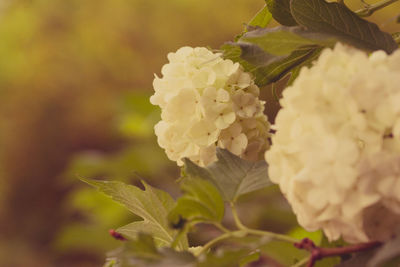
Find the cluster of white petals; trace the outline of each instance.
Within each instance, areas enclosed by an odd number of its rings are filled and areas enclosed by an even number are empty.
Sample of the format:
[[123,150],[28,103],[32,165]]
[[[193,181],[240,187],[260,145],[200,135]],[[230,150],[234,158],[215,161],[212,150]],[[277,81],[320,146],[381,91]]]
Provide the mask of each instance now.
[[156,124],[155,129],[159,145],[164,148],[168,157],[179,165],[183,164],[182,159],[186,157],[200,165],[205,166],[216,161],[216,147],[226,148],[233,153],[247,159],[255,160],[263,157],[264,152],[268,146],[268,136],[269,124],[266,117],[263,113],[264,107],[264,101],[259,100],[259,88],[255,85],[251,75],[245,72],[239,64],[222,58],[220,54],[216,54],[205,48],[182,47],[175,53],[168,54],[169,63],[162,67],[162,79],[156,76],[153,83],[155,93],[150,100],[152,104],[160,106],[162,120]]
[[272,181],[280,185],[281,190],[291,205],[301,225],[309,230],[323,229],[329,240],[336,240],[341,236],[348,242],[359,242],[377,239],[386,240],[400,224],[400,49],[389,55],[382,51],[377,51],[369,55],[364,52],[338,43],[334,49],[325,49],[311,68],[303,68],[293,85],[284,90],[281,102],[282,109],[278,113],[275,124],[276,133],[272,138],[272,146],[265,156],[270,166],[269,173]]

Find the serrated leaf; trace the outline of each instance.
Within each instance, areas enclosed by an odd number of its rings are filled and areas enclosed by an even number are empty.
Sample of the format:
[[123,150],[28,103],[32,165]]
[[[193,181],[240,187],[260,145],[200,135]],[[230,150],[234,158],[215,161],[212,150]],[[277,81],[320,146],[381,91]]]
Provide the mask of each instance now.
[[269,11],[266,5],[264,5],[264,7],[259,11],[256,14],[250,21],[248,24],[248,26],[255,27],[259,27],[263,28],[267,26],[271,20],[272,19],[272,15]]
[[273,55],[282,56],[289,55],[295,50],[305,46],[312,46],[316,45],[329,46],[333,46],[337,40],[332,36],[322,33],[310,31],[298,26],[294,27],[279,26],[274,28],[258,29],[249,32],[245,34],[240,38],[239,43],[249,43],[254,44],[261,48],[265,53]]
[[156,246],[155,241],[151,235],[142,233],[139,233],[136,239],[128,243],[128,247],[131,252],[135,255],[135,257],[151,259],[151,260],[155,260],[160,258],[159,253]]
[[135,240],[125,242],[124,246],[108,254],[107,262],[114,262],[114,267],[146,267],[151,266],[156,267],[182,266],[189,267],[196,267],[196,259],[192,254],[186,251],[178,251],[168,248],[157,248],[151,235],[140,233]]
[[299,75],[302,68],[304,67],[308,67],[312,66],[312,64],[319,56],[322,50],[322,48],[319,48],[315,50],[315,52],[308,57],[299,65],[294,68],[291,69],[290,73],[290,77],[286,85],[286,87],[292,85],[293,83]]
[[297,23],[293,17],[292,17],[290,9],[290,0],[266,0],[267,6],[269,10],[272,14],[273,18],[281,24],[284,25],[288,26],[292,26],[297,25]]
[[344,5],[336,2],[329,3],[323,0],[291,0],[290,5],[291,13],[298,24],[303,26],[310,30],[329,34],[334,36],[339,40],[359,48],[371,51],[378,50],[383,50],[389,53],[393,52],[397,47],[397,44],[389,34],[380,30],[376,24],[362,19]]
[[269,179],[268,174],[268,167],[265,161],[252,162],[244,160],[228,151],[228,150],[217,148],[217,155],[218,161],[205,168],[198,166],[186,158],[184,161],[186,174],[193,177],[200,177],[210,181],[219,189],[225,201],[236,201],[238,197],[244,194],[263,188],[272,184]]
[[[174,206],[175,202],[169,194],[161,190],[155,188],[142,181],[142,182],[146,190],[141,190],[140,188],[115,181],[101,181],[80,178],[85,182],[95,187],[100,191],[109,196],[116,201],[123,205],[134,214],[141,217],[143,221],[134,222],[118,229],[116,231],[131,239],[136,239],[139,233],[145,233],[153,236],[158,246],[169,246],[174,240],[176,231],[170,228],[168,223],[167,216]],[[182,238],[178,244],[178,249],[185,249],[188,247],[186,238]]]
[[245,33],[250,30],[257,28],[263,28],[267,26],[271,20],[272,19],[272,15],[269,11],[266,5],[264,5],[264,7],[259,11],[256,14],[245,26],[244,31],[235,37],[235,41],[237,41]]
[[152,237],[147,234],[139,233],[135,239],[124,242],[123,246],[107,253],[106,264],[106,265],[102,267],[110,266],[108,264],[113,263],[112,267],[119,267],[138,266],[137,262],[133,262],[132,259],[145,259],[146,263],[155,262],[161,258],[154,241]]
[[309,252],[302,250],[300,250],[293,246],[293,244],[291,243],[280,241],[272,241],[259,248],[261,252],[269,257],[273,259],[283,266],[291,266],[309,255]]
[[232,250],[220,249],[214,253],[207,253],[206,258],[198,263],[197,267],[227,267],[238,266],[238,264],[241,260],[246,258],[248,256],[253,254],[252,250],[247,248],[242,248],[244,249]]
[[209,181],[196,177],[188,177],[181,182],[181,188],[184,193],[184,195],[178,199],[177,203],[168,216],[172,223],[174,224],[178,223],[180,219],[184,219],[188,221],[205,222],[219,222],[223,219],[224,213],[224,202],[217,188]]
[[[245,47],[256,46],[251,44],[225,44],[222,48],[224,51],[223,58],[230,59],[235,62],[239,62],[247,72],[251,72],[255,78],[255,83],[260,87],[277,81],[297,67],[301,67],[308,59],[313,58],[321,52],[322,48],[313,48],[303,47],[294,51],[288,57],[281,57],[278,61],[270,60],[267,56],[265,62],[263,62],[263,56],[260,54],[255,62],[248,54],[248,49]],[[259,48],[260,53],[265,53]]]
[[241,51],[240,56],[242,59],[255,66],[266,66],[275,62],[277,62],[284,59],[285,57],[286,56],[275,55],[267,52],[257,45],[240,41],[236,43],[230,43],[231,45],[239,47]]
[[385,263],[395,259],[400,261],[400,235],[396,236],[398,237],[392,239],[388,241],[380,248],[379,247],[377,251],[372,258],[368,263],[366,266],[369,267],[373,267],[384,266]]

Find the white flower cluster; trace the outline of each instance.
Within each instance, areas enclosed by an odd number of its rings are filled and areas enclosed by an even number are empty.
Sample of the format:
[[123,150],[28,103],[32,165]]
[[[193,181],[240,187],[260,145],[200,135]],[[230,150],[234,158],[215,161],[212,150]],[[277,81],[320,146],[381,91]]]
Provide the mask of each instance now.
[[155,127],[159,145],[164,148],[169,158],[179,165],[183,164],[182,160],[185,156],[200,165],[205,166],[216,161],[216,146],[228,149],[233,153],[248,159],[256,159],[261,158],[268,145],[267,141],[269,126],[266,116],[263,114],[264,102],[258,99],[259,89],[255,84],[250,74],[243,71],[240,65],[229,60],[224,60],[220,54],[216,54],[205,48],[182,47],[175,53],[168,54],[169,63],[163,66],[162,71],[163,78],[155,77],[153,84],[156,93],[150,99],[151,103],[161,107],[161,120]]
[[376,51],[369,56],[363,52],[337,43],[334,49],[325,49],[311,69],[303,68],[293,85],[284,90],[281,102],[282,107],[276,118],[276,133],[272,138],[272,146],[265,156],[270,166],[269,173],[272,180],[280,185],[281,190],[293,208],[301,225],[310,231],[322,228],[330,240],[335,240],[342,236],[347,242],[358,242],[377,239],[386,240],[400,224],[400,49],[389,55],[381,51]]

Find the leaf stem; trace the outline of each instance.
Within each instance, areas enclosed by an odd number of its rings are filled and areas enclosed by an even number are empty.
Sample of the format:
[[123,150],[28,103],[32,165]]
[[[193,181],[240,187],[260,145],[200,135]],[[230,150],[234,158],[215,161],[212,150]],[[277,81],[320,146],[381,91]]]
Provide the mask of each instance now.
[[243,230],[247,230],[247,227],[243,225],[238,215],[238,213],[234,203],[232,202],[230,202],[230,206],[232,211],[232,213],[234,220],[235,223],[238,228]]
[[223,234],[213,239],[207,243],[197,252],[195,254],[196,257],[204,253],[213,246],[219,242],[232,237],[243,237],[247,235],[256,235],[266,237],[277,240],[292,243],[298,243],[299,240],[286,235],[261,230],[251,229],[247,227],[242,223],[240,219],[234,202],[230,202],[230,205],[232,212],[233,217],[238,230],[232,231],[228,229],[218,222],[214,222],[213,225],[220,229],[220,230],[224,232]]
[[355,12],[358,16],[363,17],[371,16],[374,12],[383,8],[389,5],[398,1],[400,0],[383,0],[379,2],[371,5],[366,6],[366,7],[359,10]]
[[219,222],[213,222],[212,225],[213,225],[220,230],[225,233],[230,232],[232,231],[228,229]]
[[232,211],[233,217],[236,225],[239,229],[244,230],[247,234],[251,234],[255,235],[268,237],[273,239],[287,242],[291,243],[295,243],[299,242],[299,240],[286,235],[276,233],[262,230],[251,229],[247,227],[243,224],[239,218],[236,207],[235,206],[233,202],[230,203],[230,204]]
[[295,238],[282,234],[280,234],[272,232],[260,230],[251,229],[247,228],[248,229],[244,229],[248,232],[247,233],[255,235],[264,236],[273,239],[286,242],[293,243],[299,242],[299,240]]
[[196,257],[199,256],[204,253],[214,245],[219,242],[234,236],[237,233],[243,232],[239,230],[239,231],[228,232],[223,234],[219,236],[214,239],[213,239],[207,243],[197,252],[195,254]]

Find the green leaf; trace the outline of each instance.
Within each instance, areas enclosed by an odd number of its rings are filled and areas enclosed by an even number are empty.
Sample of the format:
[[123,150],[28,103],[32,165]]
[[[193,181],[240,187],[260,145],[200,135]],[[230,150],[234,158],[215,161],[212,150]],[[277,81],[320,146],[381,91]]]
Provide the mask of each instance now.
[[242,248],[244,249],[232,250],[220,249],[218,250],[214,253],[208,253],[203,261],[200,261],[197,266],[198,267],[228,267],[237,266],[240,261],[245,259],[249,256],[255,254],[251,250],[247,248]]
[[302,250],[297,249],[292,243],[285,242],[281,241],[271,241],[260,248],[262,253],[275,260],[280,264],[284,266],[291,266],[309,255],[309,252]]
[[323,235],[322,231],[320,230],[313,232],[309,232],[307,231],[303,228],[299,226],[293,228],[289,233],[290,236],[295,238],[299,240],[301,240],[304,238],[308,238],[314,242],[317,246],[320,245],[321,241],[322,241]]
[[269,11],[266,5],[264,5],[264,7],[252,18],[248,24],[248,26],[255,27],[259,27],[263,28],[267,26],[271,20],[272,19],[272,15]]
[[323,0],[291,0],[290,5],[291,13],[296,21],[301,25],[310,30],[329,34],[334,36],[341,41],[352,45],[361,49],[372,51],[381,49],[389,53],[393,52],[397,48],[397,44],[389,34],[380,30],[376,24],[362,19],[344,5],[339,3],[333,2],[329,3]]
[[168,216],[171,222],[176,225],[182,219],[199,222],[219,222],[223,219],[224,213],[224,202],[217,188],[209,181],[196,177],[188,177],[181,182],[181,189],[185,192],[183,196],[179,198],[175,207]]
[[398,235],[398,236],[392,239],[387,242],[380,248],[379,247],[377,251],[372,258],[368,263],[366,266],[369,267],[388,266],[390,265],[383,265],[388,263],[389,262],[394,261],[398,262],[396,266],[399,266],[400,260],[400,235]]
[[292,16],[290,9],[290,0],[266,0],[267,5],[269,10],[272,14],[273,18],[281,24],[284,25],[288,26],[292,26],[297,25],[296,21]]
[[304,67],[308,67],[312,66],[312,64],[319,56],[322,50],[322,48],[318,48],[313,54],[308,57],[299,65],[294,68],[291,69],[290,77],[288,81],[286,86],[288,86],[292,85],[300,73],[301,68]]
[[192,254],[186,251],[179,251],[179,252],[169,248],[157,248],[153,236],[141,233],[137,237],[135,240],[129,241],[124,243],[124,246],[107,254],[107,264],[114,263],[110,266],[126,267],[130,266],[138,267],[157,266],[161,267],[174,266],[181,266],[192,267],[196,266],[196,259]]
[[159,253],[156,246],[155,241],[151,235],[147,234],[139,233],[137,236],[136,240],[131,241],[128,243],[128,247],[131,252],[135,255],[135,257],[141,258],[145,258],[153,260],[159,259],[160,258]]
[[258,251],[254,251],[256,252],[251,253],[248,255],[244,257],[240,260],[239,266],[241,267],[248,266],[248,264],[259,260],[260,258],[261,253]]
[[239,47],[241,52],[239,52],[241,58],[249,63],[254,65],[255,66],[268,66],[268,65],[279,61],[284,59],[285,57],[286,56],[275,55],[267,52],[257,45],[240,41],[236,43],[231,43],[231,45]]
[[217,187],[223,196],[224,200],[229,201],[236,201],[238,197],[244,194],[263,188],[272,184],[269,179],[268,174],[268,167],[265,161],[252,162],[244,160],[228,151],[223,149],[217,148],[217,155],[218,161],[212,164],[206,168],[200,167],[195,164],[188,159],[184,159],[186,173],[190,176],[197,176],[210,181]]
[[[115,181],[100,181],[80,178],[85,182],[95,187],[100,191],[109,196],[114,200],[125,206],[129,210],[136,215],[141,217],[143,221],[134,222],[118,229],[116,231],[131,239],[136,239],[139,233],[146,233],[153,236],[158,246],[169,246],[173,242],[176,231],[170,228],[168,223],[167,216],[174,206],[175,202],[169,194],[161,190],[155,188],[142,181],[142,182],[146,190],[141,190],[140,188]],[[187,248],[187,242],[186,237],[180,240],[178,244],[178,249],[183,249]]]
[[[224,51],[224,58],[229,59],[235,62],[239,62],[247,72],[251,72],[255,78],[255,83],[260,87],[277,81],[297,67],[300,67],[307,62],[308,59],[313,58],[313,59],[321,52],[322,48],[318,47],[313,48],[307,47],[303,47],[296,50],[286,57],[281,57],[276,61],[267,56],[263,57],[264,51],[256,45],[248,44],[225,44],[222,48]],[[258,50],[257,60],[253,60],[251,49],[253,47],[258,47],[252,51]]]
[[283,56],[291,54],[295,50],[305,46],[321,45],[324,46],[332,46],[337,42],[336,38],[326,34],[310,31],[298,26],[294,27],[279,26],[274,28],[258,29],[246,33],[239,41],[239,43],[249,43],[254,44],[261,48],[265,53],[279,56]]
[[235,37],[235,41],[236,41],[241,38],[241,36],[248,31],[257,28],[263,28],[267,26],[271,20],[272,19],[272,15],[269,11],[266,5],[264,5],[264,6],[261,10],[257,12],[255,16],[246,24],[245,25],[244,31]]

